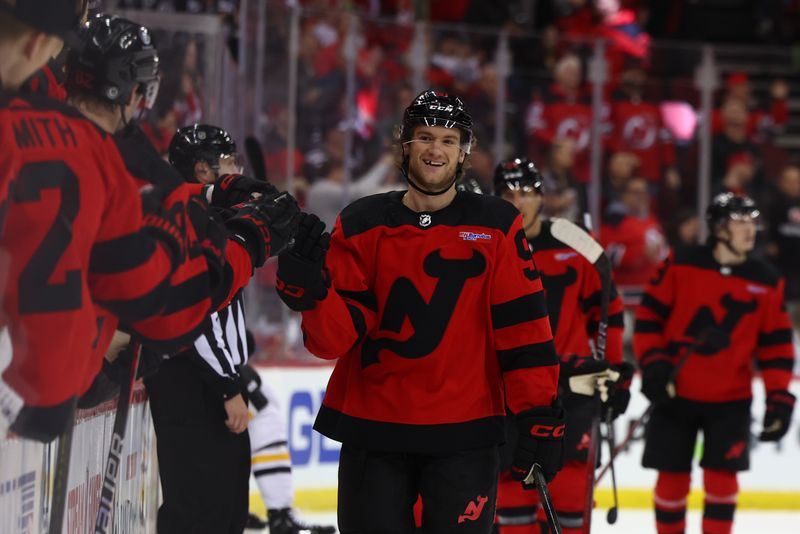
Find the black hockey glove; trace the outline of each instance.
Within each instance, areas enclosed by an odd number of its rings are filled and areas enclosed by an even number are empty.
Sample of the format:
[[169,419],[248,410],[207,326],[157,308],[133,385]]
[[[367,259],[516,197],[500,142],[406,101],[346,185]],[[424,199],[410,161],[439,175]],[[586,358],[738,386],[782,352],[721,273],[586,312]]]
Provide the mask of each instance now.
[[270,196],[278,193],[278,190],[272,185],[267,182],[251,178],[238,174],[227,174],[222,176],[214,183],[211,198],[211,205],[216,208],[230,208],[238,204],[247,202],[254,200],[253,195],[257,193],[263,196]]
[[265,197],[236,206],[237,213],[226,221],[226,225],[233,237],[249,251],[254,268],[261,268],[268,257],[280,254],[286,247],[295,234],[300,211],[294,198],[286,192]]
[[144,231],[154,236],[165,246],[169,253],[173,270],[185,260],[186,248],[186,237],[173,215],[166,210],[162,205],[168,193],[164,189],[152,186],[147,186],[141,189],[141,197],[143,218],[142,227]]
[[766,408],[763,423],[763,429],[759,437],[759,441],[779,441],[784,437],[788,430],[790,425],[796,397],[788,391],[784,390],[776,390],[768,393],[766,401]]
[[330,241],[330,234],[326,232],[324,223],[315,215],[302,213],[294,242],[288,250],[279,256],[276,287],[279,296],[288,307],[295,311],[304,311],[312,309],[316,306],[316,302],[326,297],[330,282],[324,267],[324,261]]
[[[535,463],[540,465],[547,481],[551,481],[562,468],[564,450],[563,445],[565,412],[557,400],[552,407],[539,407],[524,411],[516,415],[516,422],[518,430],[518,441],[513,456],[511,471],[512,476],[515,480],[524,481]],[[524,489],[534,489],[536,485],[523,483]]]
[[651,352],[643,357],[640,361],[640,365],[642,373],[642,393],[654,404],[659,404],[664,403],[670,400],[667,390],[667,385],[669,381],[674,367],[671,362],[667,354],[662,352]]
[[630,386],[633,375],[634,369],[630,363],[624,362],[611,366],[611,369],[619,373],[619,379],[615,382],[609,382],[608,399],[602,406],[603,416],[604,420],[608,420],[609,415],[612,421],[626,412],[631,398],[630,390]]

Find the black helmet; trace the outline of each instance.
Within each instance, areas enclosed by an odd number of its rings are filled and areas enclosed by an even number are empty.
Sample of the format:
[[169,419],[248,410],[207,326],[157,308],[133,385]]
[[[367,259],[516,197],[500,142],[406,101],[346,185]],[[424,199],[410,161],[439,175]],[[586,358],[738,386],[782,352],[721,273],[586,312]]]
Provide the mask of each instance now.
[[133,91],[138,91],[144,98],[144,104],[147,109],[151,108],[158,93],[159,79],[159,59],[148,29],[134,22],[111,15],[100,14],[89,19],[81,29],[82,50],[74,50],[68,59],[67,72],[67,80],[68,88],[86,92],[115,104],[124,104]]
[[465,153],[469,154],[473,136],[473,125],[472,118],[467,112],[461,99],[444,93],[431,90],[426,90],[415,98],[411,104],[405,110],[401,127],[401,142],[411,141],[415,126],[438,126],[458,129],[461,133],[460,142],[461,148]]
[[760,213],[755,203],[750,197],[743,195],[739,196],[730,192],[727,192],[716,195],[706,210],[706,219],[708,226],[710,236],[714,236],[717,228],[722,223],[727,220],[748,217],[754,220],[758,218]]
[[87,10],[87,0],[20,0],[14,1],[0,0],[0,12],[7,12],[18,21],[28,25],[35,29],[45,33],[61,37],[69,47],[74,47],[80,43],[77,34],[81,21]]
[[213,170],[219,171],[219,157],[236,154],[236,145],[229,133],[218,127],[205,124],[195,124],[190,126],[179,129],[174,136],[169,147],[169,161],[187,181],[195,181],[194,170],[197,161],[206,161]]
[[478,181],[474,178],[461,178],[456,184],[456,190],[459,191],[472,192],[478,194],[483,194],[484,192],[482,187]]
[[534,163],[525,158],[516,158],[503,161],[497,165],[494,176],[494,186],[495,194],[500,195],[504,189],[517,190],[533,190],[541,194],[543,193],[542,179],[541,174],[534,164]]

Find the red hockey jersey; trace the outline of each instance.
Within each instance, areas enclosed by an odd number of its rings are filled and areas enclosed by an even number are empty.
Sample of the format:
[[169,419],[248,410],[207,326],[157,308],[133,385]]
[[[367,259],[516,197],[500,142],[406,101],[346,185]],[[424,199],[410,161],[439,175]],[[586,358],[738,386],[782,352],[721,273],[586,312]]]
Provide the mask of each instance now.
[[[540,234],[529,242],[540,274],[546,294],[548,312],[557,354],[563,359],[567,359],[572,355],[587,357],[593,355],[588,340],[596,338],[600,316],[601,286],[600,278],[594,266],[572,248],[552,236],[550,221],[543,221]],[[613,285],[609,310],[606,346],[606,359],[615,365],[623,361],[623,304]]]
[[738,266],[721,266],[714,259],[709,246],[680,250],[662,266],[658,275],[649,286],[636,313],[634,349],[637,360],[654,351],[666,352],[676,361],[687,347],[707,328],[715,328],[729,334],[729,344],[719,351],[701,345],[678,373],[676,384],[678,396],[690,400],[708,402],[723,402],[751,398],[751,384],[755,365],[760,369],[767,391],[788,389],[795,358],[790,322],[783,304],[784,282],[771,267],[759,260],[750,259]]
[[505,403],[513,413],[552,403],[556,395],[558,368],[541,282],[521,226],[521,217],[510,203],[495,197],[459,192],[450,206],[432,213],[416,213],[402,204],[402,191],[366,197],[348,206],[337,221],[326,261],[333,287],[315,309],[303,313],[303,330],[308,350],[322,358],[338,359],[314,428],[330,438],[350,444],[382,450],[414,452],[452,451],[487,446],[504,441]]
[[94,305],[99,304],[124,317],[137,320],[163,307],[163,296],[159,293],[172,271],[172,262],[166,249],[141,229],[142,214],[139,189],[126,170],[112,139],[71,107],[37,96],[24,97],[7,93],[0,95],[0,203],[2,234],[0,238],[0,278],[3,282],[0,327],[8,325],[13,347],[13,358],[2,378],[32,406],[55,406],[77,395],[90,368],[100,366],[90,358],[97,341],[98,328]]
[[591,101],[588,95],[582,93],[576,98],[567,97],[557,85],[552,85],[545,93],[542,98],[531,103],[526,118],[527,128],[535,147],[534,160],[544,160],[553,142],[562,139],[569,139],[574,143],[575,153],[575,164],[574,173],[579,182],[586,183],[590,180],[590,148],[592,117]]
[[608,142],[610,152],[624,151],[634,153],[639,159],[638,174],[653,182],[660,182],[664,167],[675,165],[675,149],[670,134],[663,125],[658,105],[644,100],[635,102],[621,93],[615,93],[612,98],[610,117],[612,128]]

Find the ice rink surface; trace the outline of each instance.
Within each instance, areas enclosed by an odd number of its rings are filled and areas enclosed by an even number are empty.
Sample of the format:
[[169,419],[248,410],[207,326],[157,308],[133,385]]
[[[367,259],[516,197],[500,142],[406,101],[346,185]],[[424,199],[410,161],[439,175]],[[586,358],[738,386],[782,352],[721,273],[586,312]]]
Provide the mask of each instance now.
[[[734,527],[733,534],[800,534],[800,512],[789,512],[767,511],[762,512],[745,511],[737,513]],[[618,520],[615,525],[607,525],[606,520],[606,510],[597,510],[594,515],[592,527],[592,534],[655,534],[653,512],[644,510],[620,510]],[[327,524],[335,524],[336,517],[334,513],[299,513],[300,517],[310,523]],[[687,534],[700,534],[701,513],[697,511],[689,511]],[[266,534],[269,530],[264,530],[261,534]],[[246,531],[253,534],[258,531]]]

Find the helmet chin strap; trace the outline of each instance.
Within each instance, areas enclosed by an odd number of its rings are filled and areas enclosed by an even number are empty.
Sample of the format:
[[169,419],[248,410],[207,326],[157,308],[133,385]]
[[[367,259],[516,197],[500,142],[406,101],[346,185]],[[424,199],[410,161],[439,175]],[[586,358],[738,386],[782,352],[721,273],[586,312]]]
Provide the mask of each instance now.
[[410,177],[409,168],[409,158],[406,154],[403,159],[403,163],[401,170],[409,186],[410,186],[417,191],[428,196],[438,196],[447,193],[454,185],[460,177],[462,173],[463,162],[458,164],[452,179],[449,182],[444,188],[437,191],[430,191],[421,187]]

